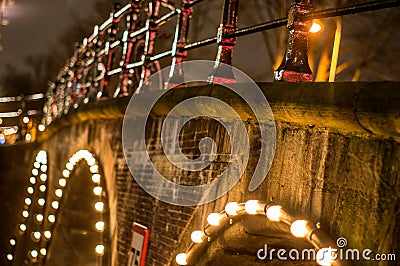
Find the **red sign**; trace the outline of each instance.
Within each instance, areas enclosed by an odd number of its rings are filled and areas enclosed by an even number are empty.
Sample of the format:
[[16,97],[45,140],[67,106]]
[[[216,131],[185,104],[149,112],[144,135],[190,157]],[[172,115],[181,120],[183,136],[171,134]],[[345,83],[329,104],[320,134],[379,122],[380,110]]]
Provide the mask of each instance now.
[[130,248],[129,253],[128,266],[144,266],[145,264],[146,255],[148,244],[150,232],[150,230],[146,227],[137,223],[133,224],[132,232],[132,236]]

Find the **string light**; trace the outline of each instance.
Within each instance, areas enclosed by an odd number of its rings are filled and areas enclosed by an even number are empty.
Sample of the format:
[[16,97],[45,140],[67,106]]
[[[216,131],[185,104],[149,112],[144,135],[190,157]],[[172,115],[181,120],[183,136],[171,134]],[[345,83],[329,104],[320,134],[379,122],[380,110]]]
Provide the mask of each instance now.
[[70,175],[70,171],[66,169],[64,171],[63,169],[62,175],[66,178],[68,178]]
[[103,255],[105,250],[105,249],[104,245],[100,244],[95,247],[95,252],[99,255]]
[[41,174],[40,176],[40,180],[43,182],[45,182],[47,179],[47,175],[45,174]]
[[102,192],[102,187],[101,186],[97,186],[93,188],[93,192],[96,196],[100,196]]
[[45,192],[46,190],[46,186],[44,185],[40,185],[39,189],[41,192]]
[[230,202],[226,205],[225,209],[226,213],[230,216],[234,216],[238,215],[238,212],[240,208],[240,205],[236,202]]
[[44,256],[46,256],[47,252],[47,251],[45,248],[41,248],[40,250],[40,254]]
[[221,217],[219,213],[212,213],[208,215],[207,220],[208,223],[213,226],[217,226],[220,225],[220,221]]
[[26,225],[25,224],[21,224],[20,223],[19,228],[22,232],[25,232],[26,230]]
[[95,227],[97,231],[102,232],[104,231],[105,227],[105,223],[102,221],[98,221],[97,223],[96,221]]
[[45,202],[45,199],[43,198],[39,198],[38,201],[38,205],[40,206],[44,206]]
[[48,165],[44,164],[40,167],[40,169],[42,172],[46,172],[47,170],[47,166]]
[[308,234],[307,221],[305,220],[295,220],[291,225],[290,230],[293,235],[294,236],[299,238],[303,238],[304,237]]
[[36,178],[34,177],[30,177],[29,182],[30,180],[30,183],[34,185],[35,183],[36,185]]
[[265,205],[261,203],[257,200],[250,200],[245,203],[245,210],[248,214],[253,215],[260,214],[264,214],[264,209]]
[[37,176],[39,172],[35,167],[33,170],[32,168],[32,174],[35,176]]
[[55,221],[55,216],[51,214],[51,215],[48,216],[48,220],[50,223],[54,223]]
[[57,201],[53,201],[51,205],[54,209],[58,209],[59,207],[59,202]]
[[266,213],[267,218],[272,221],[279,222],[281,220],[282,214],[282,206],[278,205],[268,206]]
[[176,257],[176,261],[178,264],[179,265],[187,265],[187,254],[185,253],[179,253]]
[[334,262],[335,261],[334,258],[338,255],[334,255],[337,250],[333,249],[330,247],[326,248],[323,248],[318,251],[316,255],[316,260],[317,264],[324,266],[331,266]]
[[27,206],[31,205],[31,199],[29,198],[25,198],[25,201],[24,201],[26,205],[29,205]]
[[12,261],[13,259],[13,255],[11,254],[7,254],[7,260]]
[[29,216],[29,212],[25,210],[23,212],[22,210],[22,215],[24,218],[28,218]]
[[36,161],[34,163],[34,167],[38,169],[39,167],[40,169],[40,162]]
[[61,189],[56,189],[55,191],[55,195],[59,198],[61,198],[63,193]]
[[51,237],[51,232],[49,231],[44,231],[43,235],[44,235],[45,238],[50,239]]
[[95,210],[99,212],[103,212],[104,208],[104,203],[102,202],[96,202],[95,205]]
[[13,238],[11,238],[9,242],[11,246],[15,246],[16,244],[16,240]]
[[36,240],[40,240],[41,234],[40,232],[36,231],[33,233],[33,238]]
[[98,172],[98,166],[99,165],[95,164],[91,166],[90,167],[90,172],[94,174]]
[[36,219],[38,222],[42,222],[43,220],[43,215],[41,214],[37,214],[36,217]]
[[38,254],[37,250],[32,250],[30,253],[30,255],[34,258],[35,258],[39,255]]
[[62,178],[60,179],[59,180],[59,184],[61,187],[65,187],[66,185],[66,179]]
[[203,232],[204,231],[197,230],[195,231],[193,231],[191,235],[191,240],[195,243],[202,243],[203,241],[203,237],[205,236]]
[[34,192],[34,191],[33,187],[28,187],[27,190],[28,194],[33,194]]
[[93,173],[92,178],[93,183],[99,183],[101,178],[100,174],[94,174]]

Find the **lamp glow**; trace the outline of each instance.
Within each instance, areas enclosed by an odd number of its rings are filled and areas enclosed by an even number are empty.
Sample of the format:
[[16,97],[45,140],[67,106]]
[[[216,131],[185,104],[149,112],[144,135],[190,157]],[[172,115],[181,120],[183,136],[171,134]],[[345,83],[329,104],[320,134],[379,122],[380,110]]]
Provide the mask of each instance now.
[[227,214],[231,216],[235,216],[238,215],[238,210],[240,209],[240,205],[236,202],[230,202],[225,206],[225,210]]
[[38,201],[38,205],[40,206],[44,206],[45,202],[45,199],[43,198],[39,198]]
[[272,221],[279,222],[282,216],[282,206],[278,205],[268,206],[266,213],[267,218]]
[[208,215],[207,220],[208,223],[213,226],[217,226],[220,225],[220,220],[221,218],[219,213],[212,213]]
[[62,173],[63,177],[68,178],[70,175],[70,171],[66,169],[64,169]]
[[93,192],[96,196],[100,196],[102,192],[102,187],[101,186],[97,186],[93,188]]
[[322,248],[317,252],[316,257],[316,261],[318,265],[327,266],[331,266],[334,261],[334,258],[338,256],[336,255],[334,255],[335,250],[330,247],[328,248]]
[[55,216],[53,215],[49,215],[48,218],[48,220],[50,223],[54,223],[55,221]]
[[41,124],[38,126],[38,130],[41,132],[43,132],[45,129],[45,125]]
[[255,215],[261,212],[263,212],[264,208],[264,206],[257,200],[250,200],[245,203],[245,210],[248,214],[253,215]]
[[40,180],[43,182],[45,182],[47,179],[47,175],[45,174],[41,174],[40,176]]
[[20,224],[19,227],[22,232],[25,232],[26,230],[26,225],[24,224]]
[[294,236],[299,238],[303,238],[304,237],[308,234],[307,221],[305,220],[295,220],[291,225],[290,230],[293,235]]
[[43,215],[41,214],[37,214],[36,217],[36,219],[38,222],[42,222],[43,220]]
[[99,165],[95,164],[91,166],[90,167],[90,172],[93,173],[93,174],[98,172],[98,166]]
[[36,184],[36,178],[34,177],[30,177],[30,183],[32,184]]
[[87,159],[87,164],[90,166],[92,166],[96,164],[96,162],[95,158],[91,157],[90,157],[88,158]]
[[60,179],[59,180],[59,184],[61,187],[65,187],[66,185],[66,179],[62,178]]
[[92,181],[95,183],[99,183],[101,178],[100,174],[93,174],[92,177]]
[[203,241],[203,239],[202,239],[204,235],[203,231],[199,230],[196,230],[192,232],[191,236],[191,240],[195,243],[202,243]]
[[46,172],[47,170],[47,165],[43,164],[40,168],[42,172]]
[[102,232],[103,232],[105,227],[105,223],[102,221],[98,221],[97,223],[96,221],[95,227],[97,231]]
[[34,239],[39,240],[41,236],[41,233],[37,231],[36,230],[33,234]]
[[37,176],[39,172],[38,171],[38,170],[34,168],[33,170],[32,168],[32,174],[35,176]]
[[62,190],[60,189],[56,189],[55,191],[55,195],[59,198],[61,198],[63,194]]
[[45,238],[50,239],[51,237],[51,232],[49,231],[45,231],[43,234]]
[[34,191],[33,187],[29,187],[28,186],[27,191],[29,194],[33,194],[34,192]]
[[23,123],[27,124],[28,122],[29,124],[29,119],[30,121],[29,117],[25,117],[27,116],[23,117]]
[[35,258],[39,255],[38,254],[37,250],[32,250],[30,253],[30,255],[34,258]]
[[320,31],[321,31],[322,27],[318,22],[313,21],[311,28],[309,30],[310,33],[316,33]]
[[71,172],[73,169],[73,164],[70,162],[69,161],[66,165],[66,169],[70,170]]
[[44,185],[40,185],[39,189],[41,192],[45,192],[46,190],[46,186]]
[[45,248],[41,248],[40,250],[40,254],[44,256],[46,256],[47,252],[47,251]]
[[12,261],[13,259],[13,255],[11,254],[7,254],[7,260]]
[[99,246],[98,244],[95,248],[96,253],[99,255],[103,255],[104,253],[105,248],[104,245],[99,244]]
[[59,202],[57,201],[53,201],[51,205],[54,209],[58,209],[59,207]]
[[29,212],[25,210],[23,211],[22,212],[22,216],[25,218],[29,217]]
[[16,244],[16,240],[12,238],[12,240],[11,238],[9,242],[11,246],[15,246]]
[[187,265],[187,257],[186,253],[179,253],[176,257],[176,262],[180,265]]
[[102,202],[96,202],[95,205],[95,210],[99,212],[103,212],[104,208],[104,203]]
[[25,198],[25,201],[24,201],[26,205],[29,205],[27,206],[31,205],[31,199],[29,198]]
[[34,167],[36,168],[40,168],[40,162],[36,161],[35,163],[34,161]]

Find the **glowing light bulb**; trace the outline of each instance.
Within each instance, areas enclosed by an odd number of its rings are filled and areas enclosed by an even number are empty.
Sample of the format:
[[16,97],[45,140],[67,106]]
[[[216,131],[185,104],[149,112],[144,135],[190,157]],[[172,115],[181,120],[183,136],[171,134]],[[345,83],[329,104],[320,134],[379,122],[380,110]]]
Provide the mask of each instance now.
[[87,164],[90,166],[92,166],[96,164],[96,162],[95,158],[91,157],[90,156],[87,160]]
[[291,225],[290,230],[294,237],[302,238],[306,236],[309,230],[308,231],[307,225],[307,221],[305,220],[295,220]]
[[220,225],[220,221],[221,217],[219,213],[212,213],[208,215],[207,220],[208,223],[213,226],[217,226]]
[[42,132],[45,130],[45,126],[42,124],[41,123],[38,127],[38,129],[41,133]]
[[105,223],[102,221],[98,221],[97,223],[96,221],[95,227],[97,231],[102,232],[104,231],[105,227]]
[[103,255],[104,253],[105,248],[104,245],[99,244],[99,246],[98,244],[95,248],[96,253],[99,255]]
[[61,198],[63,194],[62,190],[60,189],[56,189],[55,191],[55,195],[59,198]]
[[40,250],[40,254],[44,256],[46,256],[47,252],[47,251],[45,248],[41,248]]
[[99,165],[95,164],[91,166],[90,167],[90,172],[93,173],[97,173],[98,171],[98,166]]
[[47,165],[43,164],[40,168],[42,172],[46,172],[47,170]]
[[97,202],[96,201],[95,206],[96,211],[101,212],[104,210],[104,203],[102,202]]
[[33,170],[32,168],[32,174],[35,176],[37,176],[39,172],[35,167]]
[[29,187],[28,186],[27,191],[29,194],[33,194],[34,192],[34,191],[33,187]]
[[93,188],[93,193],[98,196],[100,196],[102,192],[102,187],[101,186],[97,186]]
[[13,255],[11,254],[7,254],[7,260],[12,261],[13,259]]
[[30,120],[29,117],[23,117],[23,123],[27,124],[27,122],[28,124]]
[[71,171],[73,170],[73,164],[70,162],[69,161],[66,165],[66,168]]
[[70,171],[66,169],[64,169],[62,173],[63,177],[68,178],[70,175]]
[[38,254],[37,250],[32,250],[30,253],[33,258],[35,258],[39,255]]
[[43,198],[39,198],[38,201],[38,205],[40,206],[44,206],[45,202],[45,199]]
[[92,177],[92,181],[95,183],[99,183],[101,178],[100,174],[93,174]]
[[278,205],[268,206],[266,213],[267,218],[272,221],[279,222],[282,216],[282,206]]
[[41,192],[45,192],[46,190],[46,186],[44,185],[40,185],[39,189]]
[[19,227],[21,231],[25,232],[26,230],[26,225],[24,224],[20,224]]
[[36,168],[40,168],[40,162],[36,161],[34,164],[35,169]]
[[45,238],[50,239],[51,237],[51,232],[49,231],[45,231],[43,234]]
[[22,212],[22,216],[25,218],[29,217],[29,212],[25,210],[23,211]]
[[41,174],[40,176],[40,180],[43,182],[45,182],[47,179],[47,175],[45,174]]
[[238,215],[238,210],[240,209],[240,205],[236,202],[229,202],[225,207],[225,209],[226,213],[230,216],[234,216]]
[[31,205],[31,199],[29,198],[25,198],[25,201],[24,201],[26,205],[29,205],[27,206]]
[[204,235],[203,231],[197,230],[195,231],[193,231],[191,235],[191,240],[195,243],[202,243],[203,241],[203,239],[202,239]]
[[253,215],[257,215],[255,214],[262,213],[264,210],[264,205],[262,204],[257,200],[250,200],[245,203],[245,210],[248,214]]
[[41,214],[37,214],[36,217],[36,219],[38,222],[42,222],[43,220],[43,215]]
[[179,253],[176,257],[176,262],[180,265],[187,265],[187,257],[186,253]]
[[337,254],[335,254],[335,249],[333,249],[330,247],[328,248],[322,248],[319,250],[318,251],[316,255],[316,261],[318,265],[327,266],[331,266],[334,261],[335,261],[334,258],[337,258]]
[[311,28],[309,30],[310,33],[316,33],[320,31],[321,31],[322,27],[319,23],[314,21],[312,24]]
[[11,246],[15,246],[16,244],[16,240],[12,238],[12,240],[11,238],[9,242]]
[[59,207],[59,202],[57,201],[53,201],[51,205],[54,209],[58,209]]
[[41,233],[37,231],[33,233],[33,235],[34,239],[39,240],[41,236]]
[[55,216],[53,215],[49,215],[48,218],[48,220],[50,223],[54,223],[55,221]]
[[62,178],[60,179],[59,180],[59,184],[61,187],[65,187],[66,185],[66,179]]
[[30,183],[32,184],[36,184],[36,178],[34,177],[30,177]]

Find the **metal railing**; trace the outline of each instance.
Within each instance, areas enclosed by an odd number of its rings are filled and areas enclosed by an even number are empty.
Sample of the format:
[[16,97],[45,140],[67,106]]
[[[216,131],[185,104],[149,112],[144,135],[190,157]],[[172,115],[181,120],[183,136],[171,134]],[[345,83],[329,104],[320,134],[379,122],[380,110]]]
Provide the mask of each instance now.
[[[73,55],[59,73],[55,82],[49,83],[46,95],[46,102],[43,109],[42,129],[49,125],[55,120],[74,109],[91,101],[99,101],[110,98],[123,97],[140,92],[150,75],[161,68],[159,61],[164,58],[171,58],[171,70],[166,80],[159,79],[153,86],[162,89],[168,89],[184,82],[184,75],[183,70],[178,63],[183,62],[190,50],[217,43],[218,47],[214,70],[209,76],[209,82],[214,84],[235,83],[234,74],[226,71],[221,71],[221,63],[231,65],[234,47],[237,38],[243,36],[280,27],[287,26],[289,33],[287,48],[281,64],[274,74],[275,81],[296,82],[304,81],[309,82],[313,80],[313,75],[308,64],[308,34],[312,19],[334,17],[387,8],[400,6],[400,0],[373,1],[349,6],[313,11],[313,0],[294,0],[290,8],[288,18],[283,18],[244,28],[238,30],[237,23],[238,17],[237,13],[239,0],[224,0],[220,26],[217,31],[217,35],[200,41],[188,43],[189,26],[194,7],[205,0],[182,0],[180,8],[165,0],[152,0],[148,1],[132,0],[128,5],[115,4],[109,18],[100,25],[95,26],[92,34],[77,45]],[[160,27],[175,19],[175,31],[171,49],[155,54],[155,43],[158,36]]]

